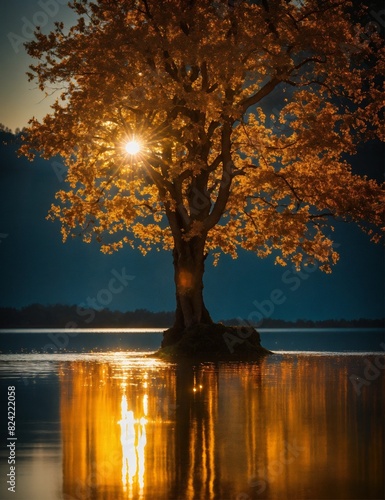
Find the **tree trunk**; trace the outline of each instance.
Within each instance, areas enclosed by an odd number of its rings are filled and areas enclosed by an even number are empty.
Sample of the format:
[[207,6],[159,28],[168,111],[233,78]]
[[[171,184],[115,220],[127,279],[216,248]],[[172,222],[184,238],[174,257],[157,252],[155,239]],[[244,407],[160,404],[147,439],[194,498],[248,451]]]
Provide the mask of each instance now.
[[159,356],[163,359],[173,360],[190,359],[206,361],[219,360],[254,360],[271,353],[260,345],[260,335],[252,326],[226,326],[222,324],[214,324],[204,303],[203,296],[203,281],[205,257],[205,236],[196,236],[186,241],[183,236],[174,239],[173,259],[174,263],[174,277],[176,289],[176,314],[174,326],[164,332]]
[[195,237],[188,241],[184,241],[173,249],[174,278],[176,289],[176,313],[174,326],[168,331],[163,340],[162,346],[170,345],[177,342],[182,336],[186,329],[199,324],[211,325],[213,322],[207,309],[205,306],[203,296],[203,285],[204,263],[206,256],[204,252],[204,248],[205,242],[203,238]]
[[204,253],[204,240],[196,237],[181,245],[173,250],[174,278],[176,289],[176,314],[175,327],[183,330],[186,328],[199,324],[212,324],[212,321],[204,303],[203,294],[203,287],[204,263],[206,256]]

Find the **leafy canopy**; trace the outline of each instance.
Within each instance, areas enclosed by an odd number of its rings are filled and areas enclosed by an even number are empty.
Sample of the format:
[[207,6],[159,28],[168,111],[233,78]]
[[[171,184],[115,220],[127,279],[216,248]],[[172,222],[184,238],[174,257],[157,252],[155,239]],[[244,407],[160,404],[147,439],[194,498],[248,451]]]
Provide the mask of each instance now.
[[[239,246],[265,257],[274,251],[278,264],[292,260],[299,267],[305,255],[320,262],[326,272],[338,258],[330,238],[332,219],[357,221],[377,242],[383,229],[384,189],[375,181],[353,174],[347,160],[364,140],[384,140],[382,123],[384,44],[375,30],[370,36],[352,21],[349,11],[353,4],[344,0],[263,0],[259,2],[240,1],[124,0],[77,0],[71,5],[78,15],[78,23],[67,31],[61,22],[48,36],[38,30],[35,40],[27,45],[29,54],[38,60],[31,68],[30,79],[36,79],[43,91],[60,93],[51,113],[40,122],[32,119],[22,151],[32,157],[37,149],[47,158],[60,154],[67,163],[69,189],[57,192],[60,204],[51,208],[50,217],[61,219],[63,238],[80,233],[87,243],[94,237],[102,242],[102,250],[108,253],[138,241],[143,253],[155,246],[169,249],[196,238],[204,238],[206,251],[224,252],[236,257]],[[138,139],[141,148],[138,154],[127,153],[125,144]]]

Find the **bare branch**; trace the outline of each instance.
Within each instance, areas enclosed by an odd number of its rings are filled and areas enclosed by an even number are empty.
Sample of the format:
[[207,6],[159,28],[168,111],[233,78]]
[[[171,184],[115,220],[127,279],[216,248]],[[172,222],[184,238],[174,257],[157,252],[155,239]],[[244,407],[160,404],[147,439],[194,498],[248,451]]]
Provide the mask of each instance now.
[[233,171],[233,164],[231,156],[231,124],[227,121],[222,128],[222,162],[223,166],[222,177],[217,198],[213,209],[205,222],[206,229],[208,230],[215,226],[219,221],[225,209],[228,199],[230,191]]
[[295,189],[282,174],[276,173],[274,173],[275,176],[283,180],[284,182],[289,188],[297,201],[297,210],[302,203],[303,203],[303,199],[300,198]]
[[270,94],[281,81],[281,80],[276,77],[272,77],[272,79],[263,86],[259,91],[245,99],[240,103],[242,109],[244,114],[248,108],[256,104],[260,101],[265,97]]

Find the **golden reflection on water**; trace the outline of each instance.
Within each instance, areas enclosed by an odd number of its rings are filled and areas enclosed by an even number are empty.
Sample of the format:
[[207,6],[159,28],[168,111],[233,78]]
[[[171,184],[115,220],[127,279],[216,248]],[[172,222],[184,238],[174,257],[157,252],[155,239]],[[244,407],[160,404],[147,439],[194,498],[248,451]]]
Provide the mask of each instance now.
[[[122,464],[122,481],[124,493],[129,489],[129,498],[132,498],[132,487],[135,482],[139,485],[139,495],[143,494],[144,481],[145,461],[146,429],[147,420],[142,416],[139,420],[135,420],[134,411],[128,410],[127,399],[123,394],[121,403],[122,411],[122,419],[118,422],[121,427]],[[148,396],[146,394],[144,398]]]
[[102,500],[136,499],[150,500],[195,499],[249,500],[253,499],[380,498],[383,493],[384,446],[383,399],[384,380],[380,377],[358,395],[349,381],[349,375],[358,372],[360,360],[348,357],[291,357],[269,358],[257,364],[224,364],[219,367],[209,364],[194,367],[177,367],[160,363],[139,363],[120,358],[99,362],[78,361],[64,364],[60,373],[61,389],[61,417],[63,444],[63,488],[66,500],[89,499]]

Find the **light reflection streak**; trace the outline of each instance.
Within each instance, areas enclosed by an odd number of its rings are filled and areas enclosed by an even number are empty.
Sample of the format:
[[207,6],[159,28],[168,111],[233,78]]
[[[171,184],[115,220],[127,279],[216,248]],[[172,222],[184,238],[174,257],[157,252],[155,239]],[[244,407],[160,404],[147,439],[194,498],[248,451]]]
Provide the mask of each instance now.
[[[123,393],[121,401],[121,420],[118,422],[121,428],[121,434],[120,439],[122,450],[122,479],[123,491],[129,494],[128,498],[133,498],[133,486],[136,482],[139,487],[139,494],[142,495],[144,488],[145,466],[145,448],[147,441],[146,429],[147,419],[143,417],[136,419],[133,411],[128,409],[127,397]],[[144,394],[142,403],[144,415],[147,416],[148,408],[148,395]]]

